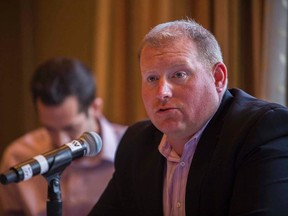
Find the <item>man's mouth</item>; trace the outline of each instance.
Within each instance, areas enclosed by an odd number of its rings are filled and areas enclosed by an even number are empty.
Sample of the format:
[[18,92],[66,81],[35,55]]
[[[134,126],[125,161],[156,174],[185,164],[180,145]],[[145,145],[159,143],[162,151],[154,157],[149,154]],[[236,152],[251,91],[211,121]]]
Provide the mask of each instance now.
[[176,108],[161,108],[157,110],[159,111],[157,112],[163,112],[173,110]]

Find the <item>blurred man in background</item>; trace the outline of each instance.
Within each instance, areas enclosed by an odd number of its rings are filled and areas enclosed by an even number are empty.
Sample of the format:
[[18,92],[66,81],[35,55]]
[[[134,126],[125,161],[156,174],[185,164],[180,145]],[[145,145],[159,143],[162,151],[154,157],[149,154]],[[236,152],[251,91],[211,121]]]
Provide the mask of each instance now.
[[[38,67],[33,76],[31,82],[31,91],[33,100],[40,123],[43,127],[34,130],[21,137],[8,146],[3,155],[0,169],[1,173],[5,172],[11,167],[30,158],[58,147],[74,139],[78,139],[84,131],[94,131],[100,135],[103,142],[103,146],[101,151],[98,155],[91,157],[85,157],[74,161],[66,168],[61,177],[61,187],[63,206],[62,212],[63,216],[70,216],[72,215],[83,216],[87,214],[98,199],[102,193],[112,175],[114,168],[113,163],[115,150],[127,126],[111,123],[102,115],[102,99],[96,96],[96,86],[95,79],[88,67],[76,59],[66,58],[55,58],[49,60]],[[41,216],[46,215],[46,205],[48,185],[47,182],[43,176],[36,176],[29,180],[18,183],[14,183],[7,185],[0,185],[0,199],[3,210],[1,214],[6,216],[10,215]]]

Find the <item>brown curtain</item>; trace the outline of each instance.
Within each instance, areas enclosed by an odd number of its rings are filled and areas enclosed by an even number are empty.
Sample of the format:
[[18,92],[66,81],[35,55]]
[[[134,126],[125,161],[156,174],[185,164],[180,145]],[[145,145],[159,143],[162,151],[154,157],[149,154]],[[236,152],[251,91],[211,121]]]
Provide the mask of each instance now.
[[140,96],[140,75],[137,57],[137,47],[141,39],[150,28],[159,23],[167,21],[189,17],[194,19],[214,33],[222,48],[224,59],[229,71],[229,87],[238,87],[243,89],[255,96],[264,98],[267,93],[263,88],[264,79],[263,72],[264,63],[268,60],[263,56],[264,42],[264,19],[267,12],[267,8],[271,6],[272,1],[254,0],[156,0],[97,0],[95,7],[95,42],[94,46],[95,52],[93,66],[98,78],[99,88],[99,92],[105,101],[105,113],[118,122],[131,123],[140,119],[145,118],[145,114]]

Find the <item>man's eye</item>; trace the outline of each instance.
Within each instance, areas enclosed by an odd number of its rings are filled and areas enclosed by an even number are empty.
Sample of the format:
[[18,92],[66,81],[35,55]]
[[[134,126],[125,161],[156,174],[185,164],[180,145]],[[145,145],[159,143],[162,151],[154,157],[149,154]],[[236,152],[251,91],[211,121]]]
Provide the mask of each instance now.
[[158,80],[159,79],[155,76],[151,76],[147,77],[147,79],[148,82],[153,82]]
[[68,126],[63,129],[66,133],[71,134],[76,134],[80,132],[78,131],[81,131],[80,125],[76,125],[72,126]]
[[179,72],[174,73],[172,77],[173,78],[185,78],[187,75],[187,73],[183,71],[179,71]]

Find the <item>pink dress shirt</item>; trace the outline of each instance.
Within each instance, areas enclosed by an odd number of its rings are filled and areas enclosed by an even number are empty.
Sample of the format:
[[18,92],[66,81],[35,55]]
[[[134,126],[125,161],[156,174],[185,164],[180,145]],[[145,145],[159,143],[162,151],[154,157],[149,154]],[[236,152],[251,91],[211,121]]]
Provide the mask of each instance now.
[[186,186],[189,170],[197,144],[203,131],[206,125],[200,130],[185,144],[182,156],[180,157],[173,149],[166,140],[166,135],[163,136],[158,148],[161,154],[167,159],[166,168],[164,175],[163,194],[163,206],[164,216],[185,216],[185,202]]

